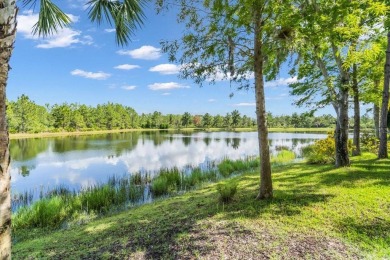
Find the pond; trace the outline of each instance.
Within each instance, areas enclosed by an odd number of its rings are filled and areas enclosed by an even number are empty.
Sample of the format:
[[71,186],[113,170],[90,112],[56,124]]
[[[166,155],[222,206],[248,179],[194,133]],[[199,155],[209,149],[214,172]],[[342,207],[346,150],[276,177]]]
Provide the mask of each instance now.
[[[258,155],[257,132],[195,132],[145,131],[130,132],[98,135],[49,138],[24,139],[12,140],[10,145],[11,159],[11,186],[13,194],[28,192],[62,186],[76,190],[89,186],[107,182],[108,178],[114,175],[121,176],[143,172],[154,173],[162,169],[176,167],[180,169],[187,167],[204,167],[210,162],[217,162],[225,158],[238,159]],[[269,139],[270,149],[273,154],[281,146],[290,148],[299,156],[301,148],[319,139],[325,138],[327,134],[299,133],[269,133]]]

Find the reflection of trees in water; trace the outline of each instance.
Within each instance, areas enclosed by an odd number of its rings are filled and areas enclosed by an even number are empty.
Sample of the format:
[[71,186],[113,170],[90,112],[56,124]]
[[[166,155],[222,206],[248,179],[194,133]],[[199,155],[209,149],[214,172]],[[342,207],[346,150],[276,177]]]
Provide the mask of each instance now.
[[35,138],[33,139],[23,139],[11,140],[10,145],[10,155],[12,160],[21,161],[25,161],[30,160],[36,157],[38,154],[47,150],[49,142],[48,139],[42,138]]
[[138,140],[141,133],[137,131],[133,132],[117,133],[104,134],[100,135],[82,136],[78,136],[55,138],[53,141],[53,151],[57,153],[63,153],[71,151],[98,150],[114,150],[115,156],[119,156],[125,151],[130,151],[134,149],[138,143]]
[[161,145],[164,141],[168,139],[168,137],[166,134],[169,132],[167,131],[144,131],[146,132],[142,132],[142,139],[145,140],[151,140],[156,147]]
[[240,145],[241,139],[239,138],[232,138],[232,145],[233,149],[238,149]]
[[182,138],[183,142],[183,143],[186,147],[190,145],[192,140],[192,138],[190,137],[186,137],[188,136]]
[[231,142],[232,142],[231,138],[225,138],[225,142],[227,147],[229,147]]
[[30,171],[35,169],[35,165],[23,165],[18,168],[18,173],[24,177],[25,177],[29,176],[30,172]]
[[207,147],[208,145],[209,147],[210,142],[211,144],[212,139],[209,137],[205,137],[203,140]]

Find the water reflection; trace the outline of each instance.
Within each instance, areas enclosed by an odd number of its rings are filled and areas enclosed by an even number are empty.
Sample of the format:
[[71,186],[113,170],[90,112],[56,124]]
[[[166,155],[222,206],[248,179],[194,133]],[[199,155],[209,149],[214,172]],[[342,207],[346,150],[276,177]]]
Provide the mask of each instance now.
[[[195,133],[165,132],[154,131],[150,132],[138,132],[86,136],[16,140],[12,140],[10,145],[12,161],[11,167],[12,185],[12,193],[20,193],[29,190],[44,188],[49,189],[55,186],[62,185],[76,189],[107,181],[108,177],[114,175],[124,175],[142,171],[153,172],[165,168],[171,168],[175,167],[182,168],[191,165],[196,167],[204,165],[211,161],[217,161],[226,157],[236,159],[258,154],[257,134],[253,132],[236,133],[232,132],[215,132],[211,133],[199,132]],[[271,152],[275,153],[278,147],[287,147],[298,153],[302,147],[320,138],[326,138],[324,134],[269,133]]]

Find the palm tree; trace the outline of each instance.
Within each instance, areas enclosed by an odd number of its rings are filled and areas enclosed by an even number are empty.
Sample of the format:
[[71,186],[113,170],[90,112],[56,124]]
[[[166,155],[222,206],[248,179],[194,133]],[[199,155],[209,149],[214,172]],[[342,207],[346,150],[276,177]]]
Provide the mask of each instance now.
[[[10,186],[10,175],[8,170],[10,162],[9,149],[9,139],[8,128],[6,120],[6,89],[8,74],[10,68],[9,63],[12,53],[16,36],[16,27],[17,23],[16,18],[18,12],[18,8],[15,0],[0,0],[0,107],[0,259],[11,259],[11,209]],[[99,24],[104,21],[116,27],[116,41],[118,45],[124,45],[130,43],[130,37],[134,32],[142,23],[144,16],[142,9],[145,0],[125,0],[121,1],[99,0],[91,0],[87,2],[88,8],[88,12],[90,20]],[[39,18],[33,29],[33,33],[43,36],[49,35],[55,33],[59,29],[70,25],[71,21],[69,17],[56,5],[50,0],[23,0],[23,7],[35,7],[39,1]]]

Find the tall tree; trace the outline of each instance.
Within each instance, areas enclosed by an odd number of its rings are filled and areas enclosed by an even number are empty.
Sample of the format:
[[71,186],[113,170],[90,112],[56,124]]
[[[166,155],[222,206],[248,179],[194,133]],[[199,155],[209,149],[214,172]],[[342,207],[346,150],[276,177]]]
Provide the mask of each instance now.
[[237,127],[239,124],[241,119],[240,112],[237,110],[233,110],[231,114],[232,118],[232,124],[233,128],[237,128]]
[[223,79],[228,80],[240,89],[247,89],[254,85],[255,93],[258,135],[260,156],[261,157],[259,199],[272,198],[273,194],[271,175],[271,170],[266,117],[264,87],[264,78],[271,79],[275,77],[281,63],[287,55],[286,46],[292,36],[290,28],[291,9],[293,5],[287,0],[244,0],[232,1],[210,0],[200,0],[190,1],[181,0],[173,3],[180,6],[180,11],[178,17],[179,22],[184,23],[187,29],[180,41],[167,42],[163,43],[163,50],[169,53],[171,61],[182,64],[182,77],[191,78],[197,83],[212,82]]
[[[371,27],[382,19],[378,14],[384,14],[385,6],[373,0],[347,0],[333,1],[321,0],[315,1],[299,0],[298,11],[301,17],[298,27],[299,40],[296,45],[298,56],[296,63],[298,67],[298,77],[301,81],[292,85],[292,93],[302,96],[298,104],[314,104],[317,108],[331,103],[337,115],[335,133],[336,167],[348,166],[350,163],[348,151],[348,103],[351,86],[351,66],[348,62],[351,55],[355,52],[357,41],[363,37]],[[321,93],[322,99],[318,102],[314,97],[316,93]]]
[[202,121],[202,123],[203,127],[207,129],[210,128],[210,127],[212,123],[212,116],[208,113],[207,113],[203,116]]
[[[387,129],[388,125],[387,123],[389,107],[389,95],[390,73],[390,19],[389,17],[390,13],[390,9],[387,13],[387,18],[385,22],[385,28],[387,31],[387,44],[385,64],[384,71],[384,84],[382,98],[382,104],[380,114],[380,122],[379,135],[380,133],[379,140],[380,140],[379,145],[378,158],[388,158],[387,135]],[[385,0],[387,7],[390,8],[390,0]]]
[[[18,10],[15,0],[0,0],[0,106],[0,259],[7,259],[11,257],[11,211],[10,188],[10,175],[8,170],[10,162],[9,149],[9,141],[8,128],[6,118],[6,89],[8,74],[10,68],[9,63],[14,45],[16,34],[16,18]],[[90,20],[100,23],[105,19],[116,27],[116,39],[117,43],[122,45],[128,43],[133,32],[142,22],[143,14],[142,9],[143,0],[128,0],[118,1],[96,0],[88,0],[89,8],[88,7]],[[39,16],[37,24],[34,27],[34,32],[40,35],[48,35],[56,32],[60,28],[70,25],[71,19],[63,12],[50,0],[23,0],[24,6],[35,6],[39,1]]]
[[189,112],[185,112],[182,117],[181,119],[182,125],[183,126],[187,128],[191,121],[192,116],[191,115]]

